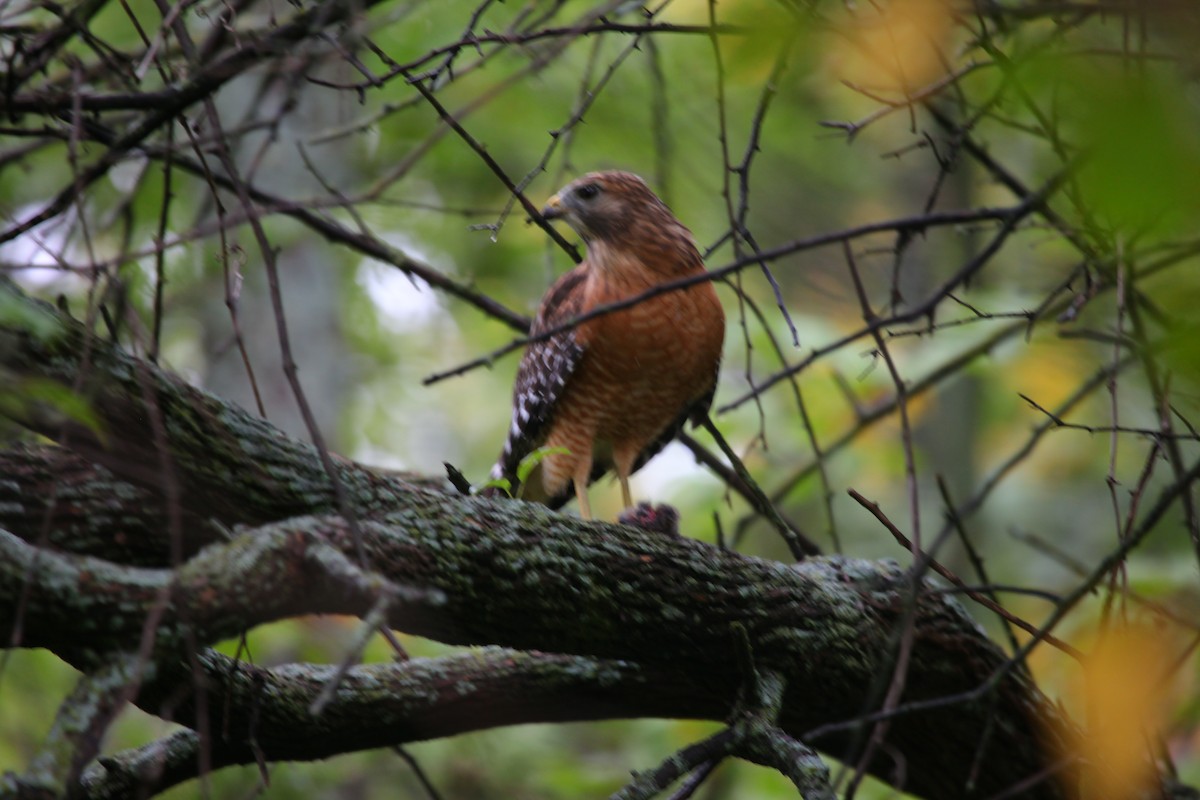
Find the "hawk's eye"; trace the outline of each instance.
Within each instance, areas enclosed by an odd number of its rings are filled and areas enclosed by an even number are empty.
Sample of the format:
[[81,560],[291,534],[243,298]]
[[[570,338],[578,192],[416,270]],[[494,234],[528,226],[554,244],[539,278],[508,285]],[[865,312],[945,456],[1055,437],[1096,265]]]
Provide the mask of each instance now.
[[595,183],[588,183],[577,188],[576,193],[581,199],[588,200],[597,196],[601,192],[599,185]]

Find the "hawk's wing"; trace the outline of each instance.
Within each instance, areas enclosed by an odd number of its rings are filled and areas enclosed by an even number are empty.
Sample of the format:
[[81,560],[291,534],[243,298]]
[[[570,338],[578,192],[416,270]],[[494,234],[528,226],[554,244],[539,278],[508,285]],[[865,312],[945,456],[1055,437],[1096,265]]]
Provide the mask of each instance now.
[[[575,330],[571,329],[529,344],[519,365],[514,388],[512,417],[508,436],[500,457],[492,471],[492,478],[507,478],[512,484],[513,493],[517,490],[516,472],[520,461],[545,442],[557,406],[571,377],[578,366],[585,350],[577,343]],[[579,315],[582,308],[582,289],[587,269],[578,266],[562,276],[549,290],[531,327],[530,335],[535,336]],[[569,494],[562,497],[555,507],[569,500]]]
[[[577,342],[575,328],[529,344],[520,362],[514,387],[512,416],[508,436],[502,452],[491,473],[491,478],[508,478],[514,495],[518,493],[517,468],[523,459],[546,442],[559,402],[584,356],[586,350]],[[531,327],[530,336],[536,336],[581,314],[586,269],[581,265],[564,274],[549,290]],[[708,391],[680,413],[662,432],[639,453],[631,471],[637,471],[677,436],[687,421],[698,424],[710,407],[716,390],[716,374]],[[573,492],[569,488],[555,497],[538,498],[551,508],[558,509],[572,498]],[[612,467],[610,462],[596,458],[588,482],[594,482]],[[527,494],[539,495],[541,486],[527,486]]]

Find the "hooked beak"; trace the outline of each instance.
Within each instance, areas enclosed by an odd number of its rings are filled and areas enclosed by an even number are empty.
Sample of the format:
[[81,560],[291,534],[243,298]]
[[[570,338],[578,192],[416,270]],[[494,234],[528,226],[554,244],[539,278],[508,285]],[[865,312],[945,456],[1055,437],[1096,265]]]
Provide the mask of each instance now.
[[562,201],[559,194],[555,194],[547,202],[545,206],[541,211],[542,216],[548,220],[552,220],[561,218],[566,215],[566,210],[563,206]]

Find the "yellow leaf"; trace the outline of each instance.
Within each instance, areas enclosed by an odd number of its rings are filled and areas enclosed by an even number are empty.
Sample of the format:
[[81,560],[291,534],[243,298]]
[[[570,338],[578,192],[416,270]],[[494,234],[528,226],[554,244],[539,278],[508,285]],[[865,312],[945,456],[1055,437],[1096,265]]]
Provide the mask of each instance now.
[[849,83],[864,90],[892,95],[907,95],[945,75],[946,67],[953,59],[948,47],[953,20],[949,3],[944,0],[893,0],[882,7],[882,13],[876,13],[874,4],[868,7],[847,32],[840,45],[830,49],[831,65],[835,74]]
[[1152,749],[1166,716],[1171,685],[1172,637],[1150,625],[1120,624],[1105,631],[1084,663],[1084,695],[1087,711],[1087,726],[1078,747],[1083,761],[1083,795],[1098,800],[1125,800],[1143,795],[1154,785],[1157,775]]

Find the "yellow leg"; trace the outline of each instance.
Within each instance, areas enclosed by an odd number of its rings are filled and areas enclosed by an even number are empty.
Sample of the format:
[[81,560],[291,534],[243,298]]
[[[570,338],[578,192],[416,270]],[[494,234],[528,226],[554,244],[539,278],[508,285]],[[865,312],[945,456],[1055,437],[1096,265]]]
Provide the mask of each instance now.
[[586,485],[576,482],[575,487],[579,509],[580,517],[585,520],[592,520]]
[[623,508],[627,509],[633,507],[633,503],[629,483],[629,476],[633,470],[633,466],[639,451],[634,447],[624,444],[613,449],[613,460],[615,469],[621,487]]
[[591,520],[592,518],[588,496],[588,482],[591,470],[591,458],[581,459],[576,463],[573,480],[581,518],[585,520]]

